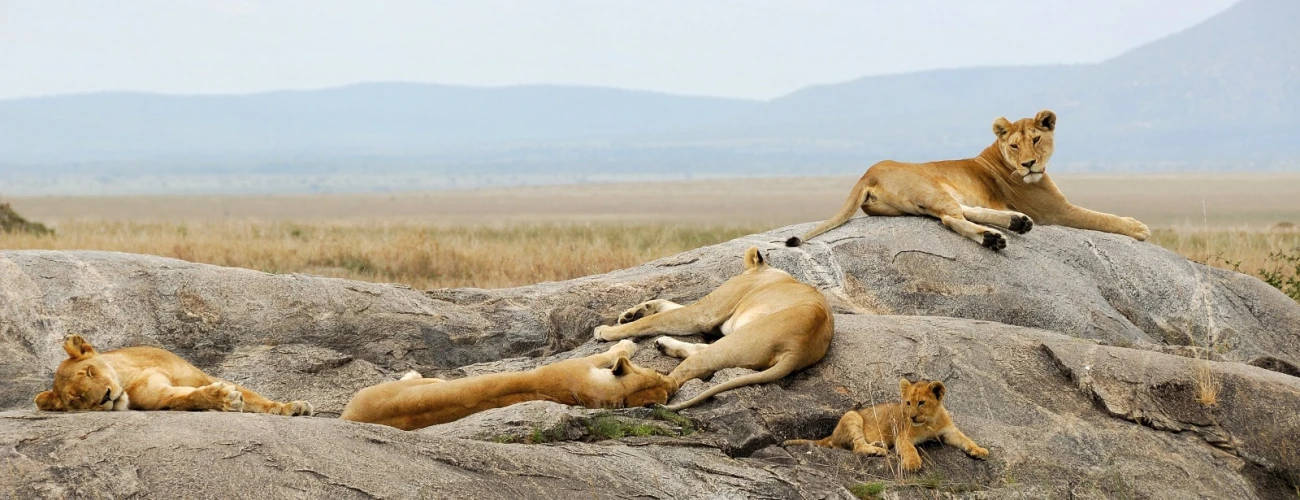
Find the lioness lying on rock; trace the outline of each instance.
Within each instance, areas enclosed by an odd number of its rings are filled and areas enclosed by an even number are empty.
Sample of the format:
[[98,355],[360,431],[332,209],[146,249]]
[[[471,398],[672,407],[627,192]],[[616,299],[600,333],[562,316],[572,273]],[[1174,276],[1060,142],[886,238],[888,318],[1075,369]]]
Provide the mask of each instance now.
[[921,163],[880,162],[870,167],[856,184],[839,212],[804,235],[789,238],[786,245],[795,247],[848,221],[859,208],[867,215],[880,216],[920,215],[934,217],[956,232],[996,251],[1006,247],[1006,239],[1002,232],[987,226],[995,226],[1024,234],[1036,222],[1126,235],[1141,241],[1151,236],[1148,227],[1135,219],[1093,211],[1069,203],[1044,170],[1054,151],[1053,135],[1057,118],[1054,112],[1044,109],[1034,117],[1011,122],[1001,117],[993,122],[996,141],[975,158]]
[[525,372],[511,372],[482,375],[447,381],[435,378],[422,378],[417,372],[410,372],[400,380],[382,383],[362,389],[347,404],[340,418],[353,421],[381,424],[405,430],[411,430],[453,421],[481,411],[527,401],[543,400],[595,408],[635,407],[655,403],[663,404],[679,387],[672,379],[652,369],[636,366],[629,359],[636,350],[635,342],[625,341],[617,344],[604,353],[556,362]]
[[665,300],[651,300],[633,307],[621,315],[616,326],[598,326],[593,333],[598,340],[614,340],[655,335],[693,335],[719,330],[725,336],[712,344],[691,344],[663,336],[655,341],[664,354],[684,359],[669,375],[679,386],[690,380],[710,375],[724,368],[739,367],[762,371],[732,379],[714,386],[687,401],[668,407],[673,411],[693,406],[721,392],[748,385],[776,381],[791,373],[820,361],[828,350],[834,331],[834,321],[827,301],[820,291],[795,279],[784,271],[767,265],[758,249],[750,247],[745,256],[745,270],[693,304],[684,306]]
[[784,441],[785,446],[811,444],[825,447],[850,449],[855,453],[874,456],[886,456],[889,447],[896,447],[902,460],[904,470],[918,470],[923,463],[914,445],[940,438],[943,443],[959,448],[973,458],[986,459],[989,451],[977,445],[956,427],[943,404],[946,389],[942,382],[921,380],[913,384],[906,379],[900,379],[901,402],[881,404],[866,409],[848,412],[839,421],[832,435],[820,440],[795,439]]
[[52,411],[100,410],[189,410],[246,411],[294,416],[309,416],[313,414],[312,405],[306,401],[278,402],[269,400],[246,388],[211,377],[180,357],[166,350],[145,346],[123,348],[99,354],[81,335],[69,335],[63,346],[70,358],[61,362],[55,373],[53,390],[40,392],[34,400],[39,410]]

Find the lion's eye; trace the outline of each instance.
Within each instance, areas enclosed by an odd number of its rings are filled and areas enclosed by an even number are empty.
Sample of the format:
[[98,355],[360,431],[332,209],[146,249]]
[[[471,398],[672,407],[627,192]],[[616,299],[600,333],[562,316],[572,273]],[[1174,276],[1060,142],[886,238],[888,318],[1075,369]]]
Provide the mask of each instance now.
[[1034,144],[1038,144],[1040,140],[1040,137],[1034,137],[1032,141],[1033,141]]
[[1009,146],[1011,147],[1010,148],[1014,150],[1018,150],[1018,145],[1014,144],[1013,144]]
[[918,407],[921,406],[923,406],[925,403],[925,401],[921,401],[919,402],[918,403]]
[[906,403],[907,406],[911,406],[911,402],[909,401],[907,402]]

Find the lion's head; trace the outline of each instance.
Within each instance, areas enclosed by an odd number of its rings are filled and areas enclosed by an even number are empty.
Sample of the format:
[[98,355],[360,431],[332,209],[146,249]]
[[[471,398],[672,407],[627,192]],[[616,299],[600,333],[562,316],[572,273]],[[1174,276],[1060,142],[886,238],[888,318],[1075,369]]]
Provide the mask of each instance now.
[[666,404],[667,400],[677,392],[678,388],[675,380],[651,368],[638,366],[625,357],[620,357],[615,363],[611,371],[617,382],[622,386],[625,395],[622,405],[626,407],[639,407],[648,405],[652,403]]
[[1057,118],[1055,113],[1049,110],[1042,110],[1033,118],[1026,118],[1011,122],[1001,116],[993,122],[993,130],[997,138],[997,146],[1006,164],[1012,167],[1025,183],[1035,183],[1041,180],[1054,149],[1053,134]]
[[913,384],[903,377],[900,381],[900,390],[902,398],[904,414],[914,426],[930,425],[941,412],[942,402],[946,389],[942,382],[920,380]]
[[64,348],[70,358],[61,362],[55,373],[53,390],[40,392],[34,400],[39,410],[50,411],[102,410],[109,411],[119,411],[128,409],[129,399],[119,382],[116,371],[99,357],[94,348],[79,335],[70,335],[65,339]]

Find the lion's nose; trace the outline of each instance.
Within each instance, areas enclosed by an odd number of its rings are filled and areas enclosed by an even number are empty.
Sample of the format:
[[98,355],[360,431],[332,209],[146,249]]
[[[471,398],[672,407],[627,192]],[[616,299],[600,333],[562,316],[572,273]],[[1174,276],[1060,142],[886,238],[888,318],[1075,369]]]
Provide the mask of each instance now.
[[1032,159],[1021,163],[1022,167],[1028,168],[1032,167],[1036,162],[1037,161]]
[[111,396],[112,392],[113,391],[110,390],[106,391],[100,404],[105,404],[109,403],[112,399]]

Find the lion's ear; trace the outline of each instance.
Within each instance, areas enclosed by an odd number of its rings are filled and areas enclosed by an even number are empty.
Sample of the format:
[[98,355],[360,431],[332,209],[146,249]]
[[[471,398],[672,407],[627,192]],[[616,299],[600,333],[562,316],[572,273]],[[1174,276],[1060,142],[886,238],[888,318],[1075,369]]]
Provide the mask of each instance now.
[[96,353],[94,347],[79,335],[74,334],[68,336],[63,347],[71,359],[78,360],[94,355]]
[[1035,124],[1040,128],[1046,131],[1054,131],[1057,119],[1056,114],[1050,110],[1042,110],[1035,116]]
[[616,361],[612,369],[613,375],[617,377],[623,376],[630,372],[629,366],[631,363],[629,359],[625,357],[619,357]]
[[900,378],[899,384],[900,386],[900,391],[905,398],[908,391],[912,384],[905,378]]
[[997,137],[1001,138],[1010,132],[1011,124],[1005,117],[999,117],[993,122],[992,129]]
[[38,409],[44,411],[62,411],[64,408],[61,401],[53,391],[44,391],[37,394],[34,401]]
[[936,399],[941,400],[943,399],[946,393],[946,388],[942,382],[938,381],[934,381],[929,384],[929,390],[935,395]]
[[751,269],[763,265],[764,259],[761,253],[757,247],[751,247],[746,251],[745,262],[746,269]]

